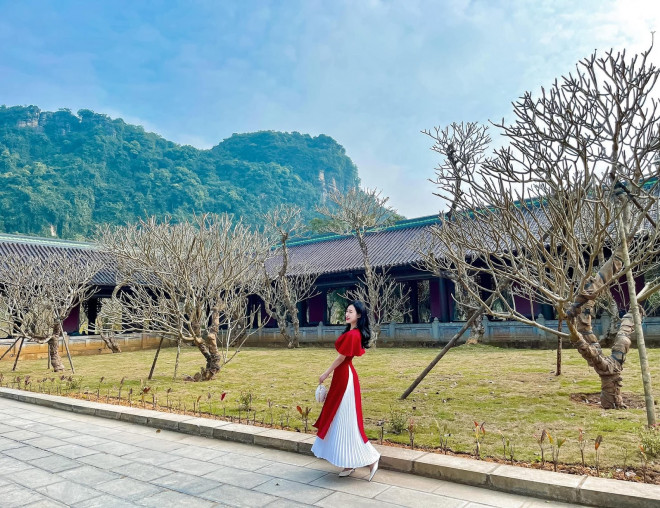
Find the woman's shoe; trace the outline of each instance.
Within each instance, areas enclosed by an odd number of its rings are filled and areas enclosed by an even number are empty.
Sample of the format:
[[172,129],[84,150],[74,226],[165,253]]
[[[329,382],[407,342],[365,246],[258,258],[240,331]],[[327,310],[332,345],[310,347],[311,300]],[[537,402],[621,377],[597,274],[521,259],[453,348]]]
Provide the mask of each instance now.
[[379,463],[379,461],[376,461],[370,468],[370,475],[368,479],[369,482],[371,482],[378,469]]
[[345,469],[340,472],[339,472],[338,476],[341,477],[346,477],[348,476],[355,471],[355,468],[347,468],[349,469]]

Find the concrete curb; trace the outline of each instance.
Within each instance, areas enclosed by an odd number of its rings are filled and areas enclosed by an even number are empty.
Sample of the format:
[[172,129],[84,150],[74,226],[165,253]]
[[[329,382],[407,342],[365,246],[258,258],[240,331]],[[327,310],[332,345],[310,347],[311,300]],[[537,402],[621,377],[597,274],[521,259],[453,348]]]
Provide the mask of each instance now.
[[[660,506],[660,486],[585,476],[557,473],[400,448],[375,445],[381,455],[381,468],[518,494],[522,494],[555,501],[601,507],[622,508],[655,508]],[[123,407],[59,396],[42,394],[0,387],[0,397],[67,411],[129,422],[156,428],[244,443],[310,455],[315,436],[308,434],[188,416],[144,409]]]

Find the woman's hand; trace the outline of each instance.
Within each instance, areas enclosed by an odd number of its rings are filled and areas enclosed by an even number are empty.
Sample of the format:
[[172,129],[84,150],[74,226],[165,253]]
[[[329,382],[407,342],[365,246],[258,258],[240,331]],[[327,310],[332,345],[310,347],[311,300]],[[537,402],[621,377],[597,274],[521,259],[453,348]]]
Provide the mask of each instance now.
[[323,373],[319,378],[319,384],[323,384],[323,383],[327,377],[330,375],[327,373]]

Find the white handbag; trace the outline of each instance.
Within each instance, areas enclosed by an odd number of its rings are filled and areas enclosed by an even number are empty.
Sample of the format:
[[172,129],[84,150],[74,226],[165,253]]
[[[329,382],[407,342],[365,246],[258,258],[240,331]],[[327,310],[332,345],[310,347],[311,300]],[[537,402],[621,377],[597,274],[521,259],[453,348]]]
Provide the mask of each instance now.
[[319,384],[315,392],[315,398],[318,403],[323,403],[326,399],[327,395],[327,391],[326,387],[322,384]]

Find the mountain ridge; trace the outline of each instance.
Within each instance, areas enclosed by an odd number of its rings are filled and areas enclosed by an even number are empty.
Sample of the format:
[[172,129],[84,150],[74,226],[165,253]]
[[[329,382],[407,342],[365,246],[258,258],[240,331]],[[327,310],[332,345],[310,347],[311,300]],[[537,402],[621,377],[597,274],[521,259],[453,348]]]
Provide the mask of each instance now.
[[194,212],[231,213],[255,225],[260,214],[281,202],[300,205],[307,220],[315,217],[314,206],[322,202],[330,188],[345,191],[359,186],[358,170],[342,146],[329,136],[322,134],[314,137],[296,132],[261,131],[233,135],[207,150],[178,144],[141,127],[86,109],[73,113],[69,110],[43,111],[36,106],[2,106],[0,112],[0,232],[47,236],[53,233],[60,238],[87,239],[93,236],[96,224],[124,224],[148,215],[171,215],[175,220],[190,217]]

